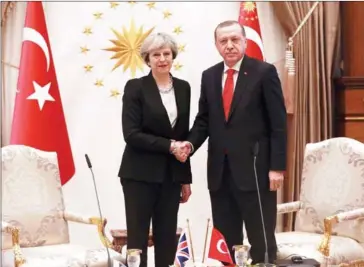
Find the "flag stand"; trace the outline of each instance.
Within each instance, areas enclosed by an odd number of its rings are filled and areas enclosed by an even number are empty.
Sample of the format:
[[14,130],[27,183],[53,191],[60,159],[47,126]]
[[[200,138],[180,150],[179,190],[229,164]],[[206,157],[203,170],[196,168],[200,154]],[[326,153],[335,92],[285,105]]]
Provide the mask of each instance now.
[[202,263],[204,263],[206,251],[207,242],[208,232],[210,222],[210,218],[208,218],[207,222],[207,226],[206,231],[205,240],[203,252]]
[[192,260],[194,264],[195,262],[194,253],[193,249],[192,238],[191,232],[190,230],[189,219],[187,219],[188,235],[189,233],[190,241],[191,248]]

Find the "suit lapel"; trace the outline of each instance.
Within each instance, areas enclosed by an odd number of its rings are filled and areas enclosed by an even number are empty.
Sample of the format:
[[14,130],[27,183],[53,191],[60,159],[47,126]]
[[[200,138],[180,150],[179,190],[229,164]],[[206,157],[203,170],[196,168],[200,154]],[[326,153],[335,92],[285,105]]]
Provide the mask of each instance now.
[[222,95],[223,93],[222,80],[224,68],[224,64],[223,62],[219,64],[216,69],[214,85],[215,87],[215,91],[217,102],[217,108],[222,112],[220,112],[224,121],[225,121],[225,117],[224,112]]
[[228,121],[229,121],[238,104],[239,103],[242,96],[247,92],[246,88],[250,81],[250,77],[248,74],[249,65],[250,61],[249,57],[245,55],[241,65],[236,83],[232,102],[229,114]]
[[177,124],[180,116],[178,115],[182,114],[182,110],[185,108],[184,106],[186,102],[182,100],[184,100],[184,91],[181,87],[180,89],[180,82],[179,84],[173,76],[172,77],[172,78],[174,90],[176,100],[177,110],[177,120],[175,124],[175,128]]
[[147,95],[147,99],[149,99],[153,104],[154,102],[154,108],[156,109],[156,113],[161,114],[162,118],[162,124],[165,125],[166,129],[167,130],[171,131],[172,129],[167,112],[162,101],[158,87],[153,77],[151,71],[148,76],[145,76],[144,82],[145,84],[144,89],[145,87],[145,92]]

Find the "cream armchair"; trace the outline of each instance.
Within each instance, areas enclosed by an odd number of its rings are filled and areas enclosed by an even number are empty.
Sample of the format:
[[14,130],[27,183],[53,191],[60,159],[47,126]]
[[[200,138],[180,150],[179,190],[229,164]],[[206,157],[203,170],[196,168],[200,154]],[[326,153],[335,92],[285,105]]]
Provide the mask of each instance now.
[[337,265],[351,262],[364,258],[364,144],[348,138],[333,138],[317,143],[307,144],[305,152],[302,174],[300,200],[290,203],[278,204],[278,214],[296,212],[295,232],[285,232],[276,234],[278,246],[278,259],[289,258],[292,254],[313,258],[323,264]]
[[[56,152],[46,152],[20,145],[11,145],[2,148],[2,242],[3,254],[1,266],[6,267],[20,266],[29,267],[107,267],[107,252],[105,247],[108,247],[111,258],[121,262],[125,262],[121,255],[112,249],[111,243],[105,235],[104,230],[106,221],[96,217],[89,217],[79,216],[65,211],[60,181],[58,164]],[[101,240],[103,248],[97,249],[70,244],[68,221],[85,224],[93,225]]]

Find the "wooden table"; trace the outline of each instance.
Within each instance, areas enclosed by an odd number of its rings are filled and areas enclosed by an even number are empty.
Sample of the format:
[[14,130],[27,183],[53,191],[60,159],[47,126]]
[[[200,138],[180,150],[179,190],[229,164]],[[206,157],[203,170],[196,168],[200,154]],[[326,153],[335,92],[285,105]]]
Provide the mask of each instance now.
[[[114,247],[114,251],[115,250],[120,253],[122,252],[122,248],[126,245],[127,245],[127,230],[125,229],[112,229],[110,232],[113,239],[112,243]],[[148,247],[150,247],[154,246],[153,239],[152,230],[149,232]],[[182,228],[177,228],[176,234],[177,240],[179,239],[182,232]]]

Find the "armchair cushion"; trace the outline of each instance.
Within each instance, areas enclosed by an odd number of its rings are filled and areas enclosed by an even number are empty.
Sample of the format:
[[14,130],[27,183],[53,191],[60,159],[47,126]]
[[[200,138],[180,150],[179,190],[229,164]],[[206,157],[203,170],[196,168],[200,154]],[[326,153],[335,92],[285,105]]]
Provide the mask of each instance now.
[[[306,232],[285,232],[281,233],[277,233],[276,235],[278,246],[278,259],[286,259],[293,255],[299,255],[312,258],[322,263],[325,262],[324,256],[317,250],[319,244],[322,238],[321,234],[310,233]],[[338,236],[332,236],[331,240],[330,255],[328,262],[330,264],[337,265],[344,262],[349,262],[357,259],[364,258],[364,247],[362,246],[356,241],[348,237]]]
[[[107,267],[107,252],[105,248],[99,249],[88,249],[82,246],[67,244],[60,245],[56,245],[26,248],[22,248],[22,252],[28,262],[21,267],[82,267],[86,266],[91,267]],[[3,258],[2,267],[14,267],[14,254],[12,250],[5,250],[3,254]],[[125,259],[118,253],[111,249],[109,249],[111,260],[116,260],[125,264]]]

